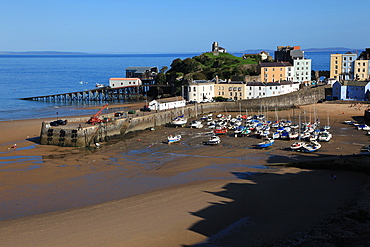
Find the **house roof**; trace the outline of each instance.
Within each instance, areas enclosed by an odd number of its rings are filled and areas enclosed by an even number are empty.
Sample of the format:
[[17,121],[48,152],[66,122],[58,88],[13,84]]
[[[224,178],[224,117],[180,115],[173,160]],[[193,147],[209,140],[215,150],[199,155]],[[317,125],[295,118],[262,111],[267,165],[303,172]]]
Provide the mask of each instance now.
[[280,67],[293,66],[288,62],[274,62],[270,63],[260,63],[260,67]]
[[179,101],[186,100],[181,96],[177,96],[179,97],[172,97],[160,99],[155,100],[160,103],[165,103]]
[[242,81],[233,81],[227,82],[228,81],[224,82],[217,83],[220,84],[246,84]]
[[214,84],[214,82],[213,81],[205,80],[195,80],[189,83],[196,84],[205,83],[203,84],[207,83],[210,84]]
[[138,78],[110,78],[110,80],[132,80],[130,81],[135,80],[141,80]]
[[157,68],[155,67],[145,67],[135,66],[131,66],[133,67],[128,67],[127,66],[126,71],[134,71],[136,73],[145,73],[147,71],[152,69],[153,68]]
[[245,85],[250,86],[264,86],[266,85],[262,82],[247,82],[247,84]]
[[364,87],[368,85],[370,82],[364,81],[344,81],[342,85],[345,86],[360,86]]

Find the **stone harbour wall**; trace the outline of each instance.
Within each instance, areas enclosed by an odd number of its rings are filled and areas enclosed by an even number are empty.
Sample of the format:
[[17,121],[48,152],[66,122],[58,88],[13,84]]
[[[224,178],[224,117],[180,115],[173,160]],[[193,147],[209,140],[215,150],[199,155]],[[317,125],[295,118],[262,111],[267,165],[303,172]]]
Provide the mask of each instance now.
[[[187,118],[192,118],[205,115],[209,113],[218,112],[239,112],[243,113],[252,111],[256,112],[262,108],[265,112],[266,108],[271,110],[275,109],[287,109],[301,105],[311,104],[315,103],[320,99],[325,98],[325,91],[323,87],[318,89],[302,90],[286,95],[264,98],[237,101],[233,102],[219,102],[188,105],[182,108],[157,112],[149,114],[140,112],[133,116],[126,114],[124,118],[116,119],[111,115],[105,115],[105,117],[113,119],[111,121],[82,128],[73,127],[69,124],[62,126],[50,126],[49,122],[43,122],[40,137],[40,144],[47,145],[52,145],[78,147],[84,147],[92,145],[98,142],[105,142],[111,137],[125,134],[129,132],[153,128],[170,123],[175,117],[183,115]],[[90,117],[69,118],[68,123],[79,122],[86,122]]]

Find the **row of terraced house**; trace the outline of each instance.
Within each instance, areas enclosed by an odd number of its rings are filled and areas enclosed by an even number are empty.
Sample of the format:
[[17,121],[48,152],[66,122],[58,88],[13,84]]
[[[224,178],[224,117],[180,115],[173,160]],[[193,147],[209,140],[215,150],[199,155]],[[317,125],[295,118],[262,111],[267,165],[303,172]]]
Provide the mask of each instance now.
[[347,52],[343,54],[331,54],[330,61],[330,79],[332,82],[332,91],[331,100],[345,100],[368,101],[370,100],[370,48],[368,48],[359,54],[351,52]]
[[311,81],[311,59],[304,58],[304,51],[300,50],[300,46],[278,46],[275,52],[275,62],[262,62],[257,65],[257,71],[259,75],[257,80],[248,82],[240,81],[227,81],[216,78],[210,81],[200,80],[196,80],[190,83],[187,88],[188,101],[206,102],[211,101],[215,97],[221,96],[230,100],[237,100],[276,96],[296,91],[303,85],[309,85]]

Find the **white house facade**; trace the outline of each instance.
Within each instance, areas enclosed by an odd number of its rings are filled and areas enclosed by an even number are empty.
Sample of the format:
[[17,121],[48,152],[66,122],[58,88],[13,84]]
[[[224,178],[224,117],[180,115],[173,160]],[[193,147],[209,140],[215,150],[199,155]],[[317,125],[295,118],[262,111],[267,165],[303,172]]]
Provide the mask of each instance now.
[[293,60],[294,73],[293,74],[292,81],[302,83],[307,83],[311,81],[311,59],[301,58],[297,58]]
[[294,92],[299,90],[300,84],[300,83],[288,81],[284,82],[282,82],[280,83],[281,87],[280,94],[285,94]]
[[212,101],[214,96],[215,96],[215,82],[211,81],[203,80],[195,80],[191,82],[190,82],[187,88],[188,97],[188,101],[204,102],[208,102]]
[[369,100],[370,92],[370,82],[364,81],[345,81],[341,83],[337,81],[333,84],[332,91],[332,99],[335,100],[348,100],[365,101]]
[[186,106],[186,101],[184,98],[180,97],[170,97],[172,98],[168,98],[156,100],[149,102],[148,107],[152,110],[163,110],[179,108]]

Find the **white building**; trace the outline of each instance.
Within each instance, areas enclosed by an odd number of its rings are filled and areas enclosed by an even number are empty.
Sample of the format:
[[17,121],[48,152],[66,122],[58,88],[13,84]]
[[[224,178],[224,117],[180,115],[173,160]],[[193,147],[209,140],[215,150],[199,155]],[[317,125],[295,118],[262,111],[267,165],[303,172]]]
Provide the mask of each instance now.
[[299,83],[285,81],[283,82],[266,83],[260,82],[248,82],[245,87],[246,91],[245,93],[246,97],[245,99],[249,99],[267,97],[271,97],[285,94],[300,90],[299,89]]
[[179,97],[163,98],[165,99],[154,100],[150,102],[149,101],[148,107],[152,110],[163,110],[179,108],[186,106],[186,100],[180,96]]
[[293,60],[293,70],[294,68],[293,76],[292,80],[295,82],[304,83],[306,84],[311,81],[311,59],[301,58],[297,58]]
[[299,90],[300,84],[300,83],[288,81],[283,81],[285,82],[280,82],[281,87],[280,91],[280,95],[285,94],[291,93]]
[[188,97],[188,101],[204,102],[208,102],[212,101],[213,97],[215,96],[214,92],[215,88],[215,82],[211,81],[201,80],[197,80],[190,82],[188,88],[187,86]]
[[265,89],[266,97],[270,97],[280,95],[281,93],[281,83],[266,83],[265,85]]
[[245,89],[246,89],[245,93],[246,97],[246,99],[250,99],[257,98],[266,97],[266,92],[265,83],[261,82],[247,82]]
[[141,79],[137,78],[110,78],[109,81],[109,86],[112,88],[119,88],[132,87],[136,87],[142,85],[142,83]]

